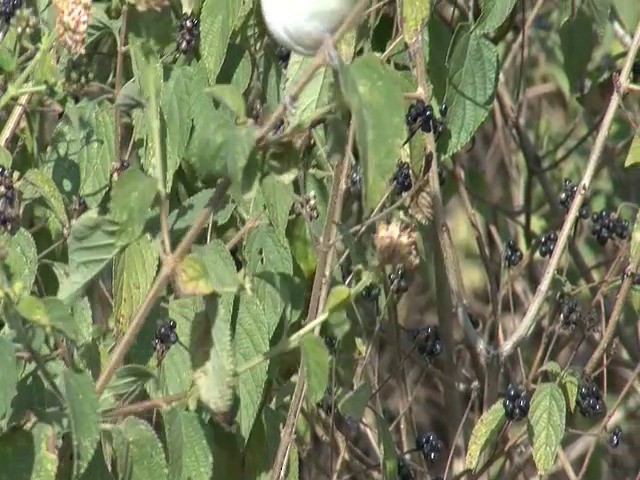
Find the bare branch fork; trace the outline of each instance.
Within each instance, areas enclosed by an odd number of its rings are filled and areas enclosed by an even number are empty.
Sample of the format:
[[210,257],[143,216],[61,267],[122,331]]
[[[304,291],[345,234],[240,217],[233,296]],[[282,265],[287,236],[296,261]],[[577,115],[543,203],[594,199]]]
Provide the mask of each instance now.
[[541,308],[549,289],[561,257],[578,218],[578,213],[584,202],[597,168],[607,137],[621,100],[629,88],[629,75],[640,45],[640,23],[636,29],[620,75],[618,84],[614,90],[596,137],[584,174],[580,182],[578,191],[570,208],[544,275],[537,289],[533,299],[522,320],[510,338],[504,343],[499,352],[500,358],[504,359],[514,352],[519,345],[531,332],[535,326]]

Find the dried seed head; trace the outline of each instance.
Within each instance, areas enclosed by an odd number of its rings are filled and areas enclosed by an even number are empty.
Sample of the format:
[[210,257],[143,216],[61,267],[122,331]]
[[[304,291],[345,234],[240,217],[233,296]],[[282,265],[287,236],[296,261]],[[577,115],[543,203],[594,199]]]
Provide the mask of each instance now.
[[56,22],[56,32],[59,40],[71,54],[75,56],[84,54],[86,34],[91,16],[91,10],[92,4],[91,0],[54,0],[54,5],[56,13],[55,24]]
[[374,242],[380,262],[384,265],[392,265],[403,264],[408,270],[412,270],[419,264],[419,259],[416,248],[416,234],[412,227],[394,220],[390,223],[381,222],[377,226]]

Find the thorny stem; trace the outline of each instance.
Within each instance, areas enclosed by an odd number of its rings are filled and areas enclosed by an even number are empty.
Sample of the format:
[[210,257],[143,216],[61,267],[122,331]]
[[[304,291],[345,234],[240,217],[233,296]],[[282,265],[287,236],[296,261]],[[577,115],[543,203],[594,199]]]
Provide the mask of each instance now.
[[592,150],[590,154],[585,172],[580,182],[578,191],[569,211],[544,275],[537,289],[533,299],[522,320],[511,337],[505,342],[500,350],[500,356],[503,360],[510,355],[530,333],[535,325],[541,308],[551,284],[562,254],[577,221],[579,212],[591,184],[611,126],[620,102],[628,87],[631,67],[640,46],[640,23],[636,29],[632,44],[626,56],[620,77],[620,85],[613,93],[599,130]]

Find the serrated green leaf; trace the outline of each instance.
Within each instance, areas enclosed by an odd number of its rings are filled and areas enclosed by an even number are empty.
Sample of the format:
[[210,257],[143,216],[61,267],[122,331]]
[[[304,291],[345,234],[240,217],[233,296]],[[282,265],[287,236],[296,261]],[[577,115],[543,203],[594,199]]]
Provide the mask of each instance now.
[[294,198],[294,190],[292,184],[279,181],[275,175],[266,175],[261,182],[261,189],[268,217],[276,232],[284,239],[286,229],[289,219],[289,215]]
[[37,264],[37,252],[35,242],[30,233],[24,229],[20,229],[14,234],[10,234],[4,231],[0,233],[0,245],[6,256],[3,262],[7,265],[12,283],[20,282],[26,292],[30,291],[35,279]]
[[292,255],[298,265],[306,278],[311,279],[315,273],[317,262],[317,254],[314,243],[309,224],[302,216],[298,216],[291,221],[287,228],[287,236],[290,246]]
[[47,451],[47,443],[53,431],[52,427],[43,423],[37,423],[33,430],[29,432],[22,430],[10,430],[0,437],[0,464],[2,468],[1,478],[9,480],[55,480],[58,461],[55,455]]
[[567,404],[571,412],[574,412],[576,405],[576,400],[581,379],[576,373],[572,371],[567,371],[561,378],[561,383],[565,396]]
[[141,235],[150,210],[156,198],[155,180],[137,168],[130,168],[119,175],[112,189],[111,200],[109,205],[110,217],[119,222],[120,226],[118,237],[120,243],[125,244],[133,242]]
[[0,420],[4,418],[10,411],[12,400],[16,393],[16,388],[18,380],[16,359],[15,354],[15,348],[12,342],[6,337],[0,335],[0,372],[2,372],[2,380],[0,383]]
[[76,330],[70,308],[57,298],[50,297],[40,298],[30,295],[21,297],[16,307],[18,313],[27,320],[43,328],[48,331],[53,327],[65,334],[70,340],[76,340]]
[[554,377],[559,377],[562,373],[563,369],[562,368],[557,362],[553,361],[549,361],[539,369],[540,372],[547,372],[551,373]]
[[30,169],[20,180],[18,186],[23,195],[22,200],[29,200],[39,198],[43,198],[50,208],[58,221],[65,227],[69,227],[69,222],[64,205],[63,198],[52,179],[42,171],[37,169]]
[[176,480],[208,480],[212,478],[213,466],[213,460],[210,446],[212,442],[211,431],[202,421],[197,413],[171,409],[163,413],[164,422],[167,445],[169,472],[169,478]]
[[452,52],[449,61],[449,77],[446,100],[449,105],[449,111],[447,115],[447,129],[438,142],[438,151],[448,157],[460,150],[472,137],[487,115],[493,103],[498,75],[498,56],[495,46],[483,37],[475,35],[467,31],[465,27],[460,27],[454,35]]
[[[210,200],[214,190],[212,189],[204,189],[188,199],[178,208],[174,209],[168,216],[168,224],[171,231],[172,238],[181,238],[193,223],[195,219],[207,205]],[[230,202],[214,216],[214,220],[218,225],[222,225],[228,221],[236,206]]]
[[371,388],[368,383],[362,383],[356,388],[341,399],[338,407],[340,412],[345,416],[348,416],[357,421],[361,420],[371,395]]
[[315,335],[307,335],[301,340],[302,361],[305,368],[307,383],[306,395],[310,402],[314,404],[318,402],[324,395],[327,387],[329,376],[329,354],[325,345],[322,339]]
[[405,108],[400,82],[396,73],[392,70],[379,58],[371,53],[357,58],[350,66],[345,66],[340,75],[341,88],[352,112],[355,123],[356,137],[365,183],[363,190],[365,207],[368,213],[375,208],[389,188],[391,178],[396,168],[398,155],[407,134],[404,116]]
[[431,8],[431,0],[405,0],[402,4],[402,30],[405,42],[409,45],[413,44],[416,38],[422,37],[422,30],[429,17]]
[[480,5],[482,12],[473,28],[474,32],[478,34],[488,33],[499,27],[508,17],[513,9],[516,0],[481,0]]
[[246,110],[245,101],[242,95],[242,93],[236,85],[222,84],[212,85],[208,90],[217,101],[223,104],[227,107],[239,118],[246,118]]
[[[331,72],[328,68],[324,67],[317,70],[296,100],[296,106],[295,111],[289,113],[288,120],[291,125],[307,125],[321,107],[325,106],[330,101],[332,80]],[[285,75],[284,91],[290,91],[293,87],[307,71],[315,59],[299,55],[294,52],[291,54]]]
[[447,59],[448,51],[442,45],[450,45],[453,36],[451,30],[438,15],[432,15],[429,20],[426,35],[428,35],[428,41],[423,42],[423,53],[428,63],[429,79],[433,87],[433,93],[439,102],[444,101],[447,90],[447,76],[448,68]]
[[378,442],[380,446],[380,459],[382,478],[385,480],[397,480],[397,453],[394,442],[389,430],[387,423],[383,417],[376,413],[375,412],[376,421],[376,425],[378,436]]
[[561,389],[554,383],[543,383],[538,386],[531,400],[531,404],[528,421],[529,438],[532,446],[534,462],[540,475],[545,475],[549,473],[555,464],[556,455],[565,431],[566,411],[564,397]]
[[561,48],[563,55],[564,67],[564,71],[569,81],[570,87],[574,92],[578,89],[587,72],[588,66],[595,48],[598,42],[597,37],[592,27],[593,23],[591,19],[583,9],[579,8],[575,17],[564,23],[560,31]]
[[240,6],[241,2],[238,0],[204,0],[201,12],[201,32],[200,49],[201,55],[207,70],[209,82],[213,86],[224,61],[234,24],[240,12]]
[[138,365],[127,365],[118,369],[106,387],[100,398],[100,410],[106,410],[115,406],[122,397],[135,397],[138,393],[142,391],[149,382],[157,379],[155,372],[149,368]]
[[[194,358],[194,381],[198,389],[199,397],[203,404],[216,414],[222,414],[228,412],[232,405],[236,386],[235,367],[235,353],[233,347],[232,332],[233,294],[226,294],[217,298],[217,304],[215,308],[215,318],[210,318],[204,326],[208,331],[199,332],[197,337],[193,338],[192,347]],[[201,356],[202,360],[197,359],[196,356]],[[211,314],[213,309],[206,310]]]
[[183,295],[207,295],[213,293],[235,293],[240,285],[233,259],[223,243],[218,240],[214,240],[205,246],[197,246],[193,248],[193,252],[184,258],[176,270],[176,280]]
[[627,168],[635,165],[640,164],[640,136],[636,134],[634,136],[625,160],[624,167]]
[[158,248],[148,235],[144,235],[136,241],[129,245],[116,256],[113,265],[113,316],[117,330],[122,333],[127,329],[130,319],[144,300],[154,280],[159,260]]
[[95,385],[90,375],[85,372],[75,372],[71,370],[65,370],[63,374],[65,390],[65,399],[71,430],[73,449],[73,474],[75,479],[83,473],[91,461],[98,444],[100,429],[99,403],[95,390]]
[[127,417],[114,432],[114,446],[120,478],[126,478],[130,480],[145,480],[152,479],[157,480],[168,479],[168,469],[162,445],[156,434],[148,423],[136,417]]
[[76,105],[71,104],[66,106],[63,119],[56,129],[47,154],[46,172],[51,172],[51,176],[59,191],[68,196],[82,195],[91,209],[97,207],[108,188],[112,166],[116,160],[112,106],[100,107],[94,102],[83,101]]
[[98,215],[97,210],[90,210],[81,216],[71,229],[68,242],[69,260],[69,276],[61,282],[58,294],[58,298],[68,303],[73,302],[77,295],[86,285],[89,281],[103,269],[124,246],[119,240],[120,228],[120,223],[108,217]]
[[465,463],[465,468],[473,470],[477,468],[480,456],[491,440],[495,437],[506,422],[502,400],[495,403],[479,418],[474,427],[469,441]]
[[[275,329],[274,322],[265,321],[265,313],[256,297],[242,292],[239,296],[234,344],[237,363],[242,364],[253,359],[267,351],[272,334]],[[240,402],[238,420],[240,428],[240,433],[246,442],[259,412],[268,370],[268,361],[241,373],[238,378],[238,394]]]

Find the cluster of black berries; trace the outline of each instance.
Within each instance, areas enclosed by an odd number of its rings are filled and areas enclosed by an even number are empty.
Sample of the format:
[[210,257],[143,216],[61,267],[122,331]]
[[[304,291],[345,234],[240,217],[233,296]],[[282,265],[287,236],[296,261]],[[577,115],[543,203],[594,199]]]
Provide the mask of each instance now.
[[412,471],[409,465],[404,457],[400,456],[397,460],[397,480],[413,480],[414,476]]
[[158,359],[161,359],[166,354],[170,347],[177,343],[179,339],[175,330],[177,326],[174,320],[161,322],[156,330],[153,342],[153,346],[156,352]]
[[288,48],[282,46],[278,46],[276,50],[276,56],[278,60],[278,62],[281,67],[281,68],[286,69],[288,65],[290,59],[291,53],[291,51],[287,49]]
[[575,329],[582,319],[582,313],[575,298],[563,295],[560,299],[560,317],[563,327],[571,330]]
[[[578,185],[573,183],[571,179],[565,177],[563,185],[563,189],[558,198],[560,205],[568,212],[574,199],[578,189]],[[588,205],[583,205],[579,212],[579,217],[583,219],[589,218],[590,213]]]
[[587,417],[602,414],[605,408],[600,389],[596,383],[591,379],[586,378],[582,382],[579,388],[576,400],[576,405],[583,416]]
[[552,231],[543,235],[540,239],[539,252],[540,256],[544,258],[544,257],[551,256],[555,248],[557,241],[558,237],[556,232]]
[[439,455],[444,449],[444,443],[432,432],[425,434],[419,434],[416,439],[416,450],[421,452],[426,461],[432,462],[432,463],[436,461]]
[[324,337],[324,342],[327,349],[331,355],[335,355],[335,354],[337,350],[337,338],[331,335],[328,335]]
[[398,162],[396,171],[392,179],[394,183],[394,190],[397,195],[401,195],[406,192],[410,191],[413,186],[411,175],[411,168],[408,162],[401,161]]
[[393,271],[388,274],[388,279],[390,286],[390,290],[395,293],[405,293],[408,289],[409,285],[406,277],[406,273],[404,267],[400,265],[396,267]]
[[509,268],[517,266],[523,259],[523,253],[514,240],[509,240],[506,245],[504,253],[504,259],[506,264]]
[[406,119],[407,125],[411,133],[415,133],[420,128],[423,132],[428,133],[434,132],[437,136],[444,130],[444,117],[446,117],[448,108],[446,104],[441,105],[439,110],[440,118],[435,118],[433,107],[420,99],[410,105],[406,115]]
[[505,416],[510,420],[515,421],[519,421],[523,419],[528,415],[530,407],[530,400],[525,390],[520,387],[517,388],[511,384],[509,384],[503,400],[503,407],[505,412]]
[[630,225],[627,220],[619,218],[612,212],[605,209],[593,213],[591,218],[592,222],[592,227],[591,231],[592,235],[596,237],[596,241],[603,246],[607,244],[607,242],[615,236],[622,240],[628,238],[630,231]]
[[419,354],[428,361],[430,362],[442,353],[443,350],[443,346],[439,331],[437,326],[434,325],[419,329],[414,332],[414,340],[416,344],[416,349]]
[[16,205],[16,195],[13,184],[13,173],[11,169],[0,166],[0,228],[10,232],[12,231],[15,225],[14,223],[18,216],[18,209]]
[[616,448],[621,444],[621,440],[622,430],[619,426],[616,426],[612,431],[609,436],[609,444],[611,448]]
[[4,19],[7,23],[13,18],[17,10],[21,7],[22,1],[20,0],[0,0],[0,19]]
[[176,48],[181,54],[186,55],[193,51],[199,39],[200,32],[199,27],[199,20],[191,13],[185,13],[178,24],[178,33],[176,37]]

